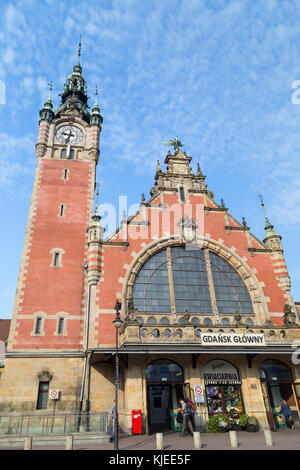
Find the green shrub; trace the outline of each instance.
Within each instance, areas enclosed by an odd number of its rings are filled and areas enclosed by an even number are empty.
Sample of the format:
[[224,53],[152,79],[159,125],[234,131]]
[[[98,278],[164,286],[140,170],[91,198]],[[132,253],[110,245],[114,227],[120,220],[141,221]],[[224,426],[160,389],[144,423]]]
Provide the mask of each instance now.
[[248,421],[248,417],[249,419],[248,415],[244,414],[241,414],[239,417],[239,425],[242,427],[246,426],[246,425]]
[[230,422],[229,417],[225,414],[216,414],[212,416],[211,416],[207,422],[206,424],[207,430],[208,432],[213,433],[217,433],[220,431],[220,427],[229,428]]

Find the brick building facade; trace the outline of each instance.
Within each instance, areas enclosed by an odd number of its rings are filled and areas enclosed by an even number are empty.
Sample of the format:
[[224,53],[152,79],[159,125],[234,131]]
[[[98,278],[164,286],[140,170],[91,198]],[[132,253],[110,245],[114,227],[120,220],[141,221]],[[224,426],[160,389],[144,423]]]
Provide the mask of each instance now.
[[194,175],[190,166],[191,157],[182,152],[178,138],[172,142],[173,150],[167,153],[164,170],[158,161],[154,184],[149,201],[143,197],[138,211],[128,219],[124,219],[117,231],[105,239],[98,210],[94,208],[94,192],[102,119],[97,99],[90,114],[87,108],[86,84],[79,60],[66,82],[59,107],[54,111],[50,95],[40,113],[40,126],[36,147],[37,165],[7,350],[5,367],[0,376],[0,411],[43,413],[49,404],[46,399],[40,407],[39,394],[41,389],[56,388],[61,390],[57,410],[70,412],[80,410],[107,411],[111,408],[115,387],[115,301],[121,302],[122,325],[119,336],[120,377],[119,392],[120,425],[129,432],[131,428],[131,409],[142,409],[144,430],[169,427],[180,398],[189,394],[194,400],[194,386],[201,385],[204,389],[203,400],[197,404],[196,424],[219,411],[237,416],[241,412],[256,416],[261,424],[273,426],[281,398],[285,398],[292,407],[294,418],[298,421],[300,388],[300,373],[297,361],[295,343],[300,337],[298,314],[290,292],[290,279],[285,262],[281,240],[266,216],[265,237],[262,242],[252,234],[244,219],[241,224],[231,216],[223,203],[218,204],[207,187],[200,166]]

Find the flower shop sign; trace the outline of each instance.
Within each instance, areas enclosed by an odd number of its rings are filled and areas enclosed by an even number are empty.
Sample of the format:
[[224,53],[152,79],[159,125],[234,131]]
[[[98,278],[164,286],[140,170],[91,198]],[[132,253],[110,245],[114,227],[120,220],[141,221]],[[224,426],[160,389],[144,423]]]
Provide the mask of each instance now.
[[236,368],[230,363],[226,361],[218,360],[211,360],[204,368],[204,380],[205,384],[214,384],[218,383],[229,384],[240,384],[241,382],[239,378],[238,372]]
[[265,345],[264,333],[201,333],[201,341],[203,345],[210,346],[222,345],[227,346],[245,346],[249,347]]

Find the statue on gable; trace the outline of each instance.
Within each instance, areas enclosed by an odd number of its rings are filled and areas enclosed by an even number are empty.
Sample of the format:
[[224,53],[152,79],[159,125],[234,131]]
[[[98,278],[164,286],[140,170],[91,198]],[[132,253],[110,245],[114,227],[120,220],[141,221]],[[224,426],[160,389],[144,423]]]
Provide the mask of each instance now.
[[184,146],[185,145],[181,143],[180,139],[176,136],[174,139],[170,139],[168,142],[164,142],[161,144],[168,146],[173,146],[175,154],[179,149],[179,148]]
[[136,321],[136,318],[138,310],[134,308],[133,300],[131,299],[128,300],[127,309],[127,320],[129,320],[131,322]]
[[292,308],[290,304],[286,303],[284,307],[284,315],[283,317],[284,325],[288,327],[290,326],[294,326],[297,324],[296,320],[296,316],[294,312],[293,313]]

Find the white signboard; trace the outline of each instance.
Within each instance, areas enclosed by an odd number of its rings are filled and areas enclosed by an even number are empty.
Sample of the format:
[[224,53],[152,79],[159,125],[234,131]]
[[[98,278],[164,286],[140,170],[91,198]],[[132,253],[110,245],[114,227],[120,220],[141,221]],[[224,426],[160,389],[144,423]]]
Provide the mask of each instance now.
[[194,392],[195,402],[198,403],[203,403],[204,401],[204,390],[202,385],[195,385],[194,388]]
[[59,399],[59,390],[57,389],[50,389],[49,392],[49,398],[55,400],[55,399]]
[[264,333],[201,333],[201,341],[203,345],[208,346],[214,346],[218,345],[225,346],[241,346],[252,347],[265,345]]

